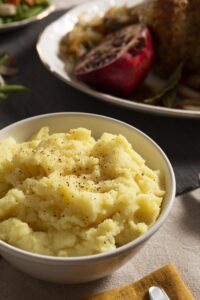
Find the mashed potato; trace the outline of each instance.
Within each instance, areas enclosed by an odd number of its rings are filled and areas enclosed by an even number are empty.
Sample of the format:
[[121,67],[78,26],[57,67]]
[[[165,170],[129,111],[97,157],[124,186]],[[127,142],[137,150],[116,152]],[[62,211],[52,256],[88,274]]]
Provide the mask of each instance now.
[[159,171],[154,171],[147,167],[142,157],[132,149],[126,138],[121,135],[116,135],[105,133],[96,141],[89,130],[82,128],[74,129],[66,133],[49,134],[48,128],[44,127],[28,141],[20,144],[10,137],[0,143],[0,239],[14,246],[33,252],[47,255],[62,256],[76,256],[96,254],[112,250],[133,240],[147,231],[150,226],[155,222],[159,214],[164,192],[161,188]]

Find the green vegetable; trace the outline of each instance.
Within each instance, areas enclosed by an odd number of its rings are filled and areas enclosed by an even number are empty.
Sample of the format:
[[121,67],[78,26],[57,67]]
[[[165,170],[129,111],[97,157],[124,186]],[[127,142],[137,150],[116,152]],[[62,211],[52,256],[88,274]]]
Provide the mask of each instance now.
[[21,85],[3,85],[1,86],[0,87],[0,93],[5,93],[17,91],[22,91],[27,90],[27,88]]
[[44,6],[38,5],[27,9],[25,9],[23,10],[18,12],[17,16],[14,18],[15,20],[16,21],[30,18],[36,15],[41,12],[44,8]]
[[18,71],[18,70],[14,64],[13,65],[13,61],[8,54],[5,54],[0,57],[0,76],[10,76],[15,75]]
[[18,92],[22,91],[27,90],[27,88],[21,85],[7,85],[2,75],[4,75],[5,74],[10,76],[16,73],[17,69],[9,65],[12,63],[12,60],[8,54],[3,54],[5,55],[0,56],[0,102],[8,98],[8,93],[14,92]]
[[144,103],[154,105],[162,103],[165,107],[172,107],[176,104],[177,96],[176,98],[178,85],[181,77],[183,65],[183,62],[181,62],[174,72],[169,78],[165,87],[162,91],[155,96],[154,97],[143,100]]
[[14,92],[22,91],[27,90],[27,88],[23,86],[19,85],[2,85],[4,86],[0,86],[0,102],[2,102],[2,101],[7,99],[8,97],[7,93]]
[[9,62],[10,58],[8,54],[5,54],[1,56],[0,59],[0,66],[7,64]]
[[[0,23],[5,24],[11,23],[17,21],[19,21],[30,18],[35,16],[41,12],[48,6],[49,6],[49,1],[47,0],[42,3],[37,3],[35,0],[35,4],[32,6],[29,5],[25,3],[20,4],[16,5],[17,9],[17,14],[13,16],[9,16],[1,17],[0,19]],[[0,0],[0,4],[1,2],[1,0]]]

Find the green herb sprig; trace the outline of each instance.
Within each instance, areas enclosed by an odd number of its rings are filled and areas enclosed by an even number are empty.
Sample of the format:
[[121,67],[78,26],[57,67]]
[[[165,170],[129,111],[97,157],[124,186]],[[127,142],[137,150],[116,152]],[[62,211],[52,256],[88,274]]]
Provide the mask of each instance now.
[[11,57],[7,54],[4,54],[0,56],[0,102],[8,98],[8,94],[14,92],[18,92],[23,91],[28,89],[24,86],[22,85],[12,85],[6,84],[5,80],[3,76],[11,76],[16,74],[18,70],[17,68],[12,65],[12,61]]

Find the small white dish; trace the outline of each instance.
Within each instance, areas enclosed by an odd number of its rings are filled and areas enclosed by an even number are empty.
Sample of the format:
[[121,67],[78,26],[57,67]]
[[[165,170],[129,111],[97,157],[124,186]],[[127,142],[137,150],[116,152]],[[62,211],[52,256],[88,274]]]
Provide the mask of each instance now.
[[144,0],[95,0],[77,6],[69,11],[63,16],[46,27],[39,39],[37,45],[37,49],[39,56],[45,67],[57,77],[66,83],[83,92],[91,95],[104,101],[122,106],[130,109],[153,113],[156,114],[163,115],[186,118],[200,118],[200,111],[196,110],[185,110],[162,107],[145,104],[131,100],[127,100],[100,92],[90,87],[70,76],[66,71],[64,62],[58,57],[59,47],[59,43],[61,39],[66,33],[71,31],[78,20],[80,15],[84,14],[84,17],[89,20],[98,15],[103,16],[110,7],[127,4],[129,7],[137,4]]
[[133,147],[146,161],[147,165],[151,168],[160,170],[164,186],[166,193],[162,205],[160,216],[152,227],[144,234],[135,240],[110,252],[94,255],[78,257],[57,257],[40,255],[25,251],[10,245],[0,240],[0,252],[3,257],[14,266],[30,275],[43,280],[58,283],[80,283],[95,280],[106,276],[112,273],[119,268],[135,255],[145,243],[160,227],[165,221],[172,207],[175,195],[175,176],[171,165],[167,157],[157,144],[146,135],[137,129],[123,122],[107,117],[98,115],[83,113],[55,113],[53,114],[41,115],[20,121],[9,126],[0,131],[0,141],[12,135],[18,142],[25,141],[43,126],[49,126],[51,132],[63,132],[76,127],[85,127],[92,130],[93,136],[97,138],[104,132],[108,132],[116,134],[122,134],[126,137]]
[[55,10],[55,7],[53,3],[52,3],[47,7],[43,9],[45,10],[43,10],[38,14],[37,15],[30,18],[6,24],[0,24],[0,33],[3,32],[10,31],[18,28],[23,27],[32,23],[40,20],[46,17]]

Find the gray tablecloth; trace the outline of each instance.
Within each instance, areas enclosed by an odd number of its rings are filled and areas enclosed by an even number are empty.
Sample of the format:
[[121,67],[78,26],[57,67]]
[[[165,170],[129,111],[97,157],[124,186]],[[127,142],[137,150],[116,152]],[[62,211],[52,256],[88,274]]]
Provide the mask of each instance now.
[[200,120],[178,119],[159,116],[133,111],[106,103],[92,97],[84,94],[68,86],[56,78],[46,70],[40,61],[35,49],[35,45],[39,35],[45,26],[63,14],[63,11],[57,11],[43,21],[37,23],[22,29],[0,35],[0,53],[7,52],[17,58],[20,71],[18,75],[12,79],[12,82],[20,83],[30,88],[30,91],[12,95],[8,101],[0,104],[0,128],[18,120],[39,114],[61,111],[78,111],[96,113],[114,117],[129,123],[142,130],[155,140],[162,148],[166,153],[171,161],[175,171],[177,182],[177,194],[196,188],[199,184],[198,177],[198,172],[200,172],[200,141],[199,136],[200,124]]

